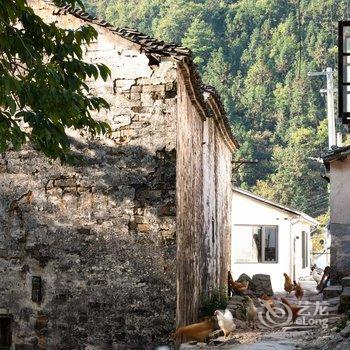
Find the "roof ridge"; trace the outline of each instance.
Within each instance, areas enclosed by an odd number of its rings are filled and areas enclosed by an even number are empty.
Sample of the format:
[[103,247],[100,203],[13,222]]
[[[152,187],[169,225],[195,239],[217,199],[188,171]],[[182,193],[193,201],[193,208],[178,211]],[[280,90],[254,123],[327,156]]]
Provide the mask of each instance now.
[[279,208],[283,210],[291,212],[304,218],[305,220],[319,224],[318,223],[318,221],[314,218],[306,213],[296,209],[279,203],[274,200],[269,199],[260,195],[256,194],[255,193],[237,186],[232,186],[233,191],[252,197],[258,200],[260,200],[266,203]]

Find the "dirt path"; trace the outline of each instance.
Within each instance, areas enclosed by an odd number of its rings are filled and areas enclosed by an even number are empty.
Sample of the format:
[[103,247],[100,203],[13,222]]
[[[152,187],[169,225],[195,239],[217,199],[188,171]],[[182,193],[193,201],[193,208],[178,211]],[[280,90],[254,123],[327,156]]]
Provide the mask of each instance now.
[[[303,307],[301,314],[293,325],[286,317],[268,318],[264,318],[261,307],[259,310],[261,312],[258,323],[258,329],[253,331],[245,328],[244,322],[239,322],[237,330],[229,341],[222,342],[223,338],[219,338],[210,345],[204,344],[190,344],[182,345],[181,350],[207,349],[244,350],[277,350],[308,349],[313,349],[311,345],[321,336],[330,336],[332,328],[340,321],[341,317],[337,313],[339,298],[323,300],[321,295],[316,292],[316,283],[312,281],[302,281],[301,284],[304,290],[304,296],[299,305]],[[283,295],[291,304],[299,304],[293,293],[287,296],[286,293],[276,293],[274,297],[278,301]],[[282,308],[281,303],[277,308]]]

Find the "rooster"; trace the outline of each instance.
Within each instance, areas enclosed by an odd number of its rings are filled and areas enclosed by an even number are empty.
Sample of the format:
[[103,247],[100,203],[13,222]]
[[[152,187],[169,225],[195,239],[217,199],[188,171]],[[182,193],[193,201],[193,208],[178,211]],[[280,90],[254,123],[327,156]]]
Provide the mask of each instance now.
[[289,294],[293,291],[294,287],[294,286],[291,281],[291,279],[286,272],[285,274],[284,272],[285,281],[284,286],[284,290]]
[[294,284],[295,295],[298,300],[301,300],[303,298],[304,292],[304,291],[301,286],[300,283],[297,283],[294,281],[293,280]]
[[252,300],[249,296],[246,296],[245,299],[247,303],[246,314],[246,319],[248,323],[248,325],[252,327],[254,330],[255,326],[255,322],[257,317],[257,309],[254,304]]
[[288,307],[291,310],[292,314],[292,322],[294,323],[297,318],[299,315],[299,313],[302,308],[302,307],[297,306],[293,304],[290,304],[285,298],[281,298],[281,300],[285,307],[288,313]]
[[208,318],[203,321],[203,322],[192,324],[182,327],[178,328],[174,334],[172,335],[175,340],[179,339],[181,337],[185,338],[188,341],[192,340],[200,342],[205,342],[208,338],[210,333],[212,333],[214,329],[215,323],[215,318],[213,317],[208,317]]
[[228,335],[236,329],[236,326],[233,320],[233,316],[229,309],[226,309],[224,313],[218,310],[217,309],[214,313],[218,320],[218,324],[220,328],[223,332],[224,334],[224,338],[226,339]]

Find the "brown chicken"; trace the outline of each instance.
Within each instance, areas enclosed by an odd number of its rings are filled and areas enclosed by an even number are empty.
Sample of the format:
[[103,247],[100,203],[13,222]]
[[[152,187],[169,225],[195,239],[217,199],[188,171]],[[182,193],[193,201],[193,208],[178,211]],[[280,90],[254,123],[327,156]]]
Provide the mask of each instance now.
[[228,271],[228,289],[231,295],[231,292],[237,294],[242,295],[247,290],[249,286],[249,282],[247,281],[240,282],[238,281],[234,281],[233,279],[230,271]]
[[247,290],[249,286],[249,282],[247,281],[239,282],[235,281],[231,280],[233,281],[230,281],[230,286],[231,290],[232,290],[237,294],[242,295]]
[[302,300],[304,293],[304,291],[301,286],[300,283],[297,283],[294,281],[293,280],[294,284],[295,295],[298,300]]
[[214,317],[208,317],[208,318],[203,321],[203,322],[192,324],[182,327],[178,328],[174,334],[173,335],[173,339],[177,340],[181,337],[183,337],[182,340],[190,341],[193,340],[200,342],[205,342],[208,338],[210,333],[212,333],[214,329],[215,323],[216,322]]
[[248,323],[248,326],[250,326],[254,329],[255,328],[255,324],[257,317],[257,309],[254,304],[253,300],[248,296],[247,297],[246,295],[245,300],[247,304],[246,313],[246,319]]
[[287,273],[284,273],[285,281],[284,286],[284,290],[289,294],[294,290],[294,286],[292,282],[290,277],[289,277]]
[[292,323],[293,321],[293,324],[299,315],[299,313],[302,308],[302,307],[297,306],[293,304],[290,304],[285,298],[281,298],[282,303],[283,303],[287,310],[287,307],[291,310],[292,314]]
[[273,310],[275,307],[275,305],[273,299],[269,296],[268,296],[265,294],[264,293],[261,297],[262,301],[263,299],[265,303],[267,303]]

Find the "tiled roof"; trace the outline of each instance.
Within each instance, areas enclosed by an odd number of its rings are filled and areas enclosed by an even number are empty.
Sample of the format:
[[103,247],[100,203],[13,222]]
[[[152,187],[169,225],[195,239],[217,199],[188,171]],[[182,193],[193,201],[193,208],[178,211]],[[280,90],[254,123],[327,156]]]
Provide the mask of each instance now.
[[[172,43],[166,43],[163,41],[155,39],[133,28],[119,28],[114,26],[105,20],[101,20],[94,16],[80,9],[76,9],[69,5],[57,9],[54,13],[59,15],[68,13],[87,22],[106,28],[110,31],[132,42],[140,45],[147,53],[155,55],[172,57],[177,60],[187,64],[190,69],[191,77],[195,90],[197,98],[206,111],[207,116],[211,115],[203,96],[204,93],[210,94],[214,99],[219,108],[223,123],[224,123],[227,134],[236,147],[240,147],[232,132],[230,124],[223,106],[220,97],[215,88],[211,86],[207,86],[203,84],[196,65],[193,61],[191,50],[185,47]],[[45,2],[50,2],[49,0]]]
[[350,146],[346,146],[342,147],[332,147],[332,149],[328,151],[327,152],[326,154],[322,156],[322,158],[327,170],[330,170],[330,162],[331,162],[338,159],[346,158],[350,153]]

